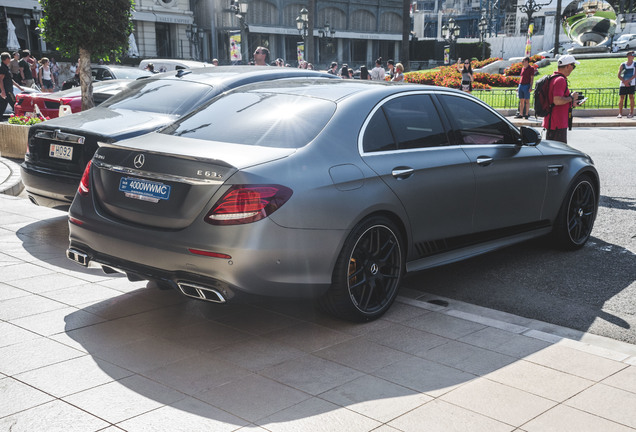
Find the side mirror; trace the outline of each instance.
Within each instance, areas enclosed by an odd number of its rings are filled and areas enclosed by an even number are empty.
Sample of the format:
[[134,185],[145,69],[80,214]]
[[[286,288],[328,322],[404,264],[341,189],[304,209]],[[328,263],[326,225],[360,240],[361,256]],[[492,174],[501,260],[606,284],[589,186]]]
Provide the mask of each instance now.
[[523,145],[534,146],[538,145],[541,141],[541,136],[539,132],[533,128],[524,126],[521,126],[520,131],[521,129],[521,144]]

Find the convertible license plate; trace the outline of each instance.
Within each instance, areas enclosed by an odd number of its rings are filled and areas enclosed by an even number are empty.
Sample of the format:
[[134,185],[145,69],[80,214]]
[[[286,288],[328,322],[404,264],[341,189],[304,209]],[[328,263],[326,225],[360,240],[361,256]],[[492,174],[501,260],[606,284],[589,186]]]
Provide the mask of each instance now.
[[49,157],[67,160],[72,160],[73,152],[73,147],[56,144],[50,144],[49,153]]
[[155,203],[159,202],[159,200],[168,200],[171,192],[171,186],[158,182],[135,178],[124,177],[120,178],[119,191],[123,191],[126,197]]

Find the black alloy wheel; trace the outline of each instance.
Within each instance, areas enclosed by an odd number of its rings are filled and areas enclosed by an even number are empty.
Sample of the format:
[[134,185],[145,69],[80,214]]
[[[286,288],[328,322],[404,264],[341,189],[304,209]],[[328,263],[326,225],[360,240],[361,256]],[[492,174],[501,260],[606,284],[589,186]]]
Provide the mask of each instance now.
[[374,217],[358,225],[349,236],[335,266],[332,287],[321,300],[322,305],[331,313],[351,321],[367,321],[376,319],[387,311],[396,297],[403,273],[404,265],[404,252],[399,232],[392,222],[383,217]]
[[564,202],[557,222],[556,231],[557,239],[562,246],[567,249],[577,249],[581,247],[586,243],[590,236],[593,228],[597,210],[597,206],[596,193],[590,179],[586,176],[580,176],[575,182],[568,193]]

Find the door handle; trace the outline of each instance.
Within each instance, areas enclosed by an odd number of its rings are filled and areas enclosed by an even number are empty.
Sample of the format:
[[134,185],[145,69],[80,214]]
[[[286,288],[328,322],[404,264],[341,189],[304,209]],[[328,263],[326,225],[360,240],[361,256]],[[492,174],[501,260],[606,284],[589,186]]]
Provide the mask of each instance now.
[[477,158],[477,164],[482,166],[486,166],[491,164],[493,161],[493,157],[481,156]]
[[408,178],[409,177],[414,173],[414,169],[412,168],[401,167],[397,168],[394,168],[391,173],[393,177],[399,180]]

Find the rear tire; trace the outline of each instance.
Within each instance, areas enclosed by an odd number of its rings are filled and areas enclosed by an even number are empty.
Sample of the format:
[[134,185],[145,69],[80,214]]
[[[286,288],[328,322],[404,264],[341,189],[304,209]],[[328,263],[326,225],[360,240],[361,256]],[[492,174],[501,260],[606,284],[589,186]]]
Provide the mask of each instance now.
[[349,235],[337,259],[333,274],[331,287],[318,302],[327,312],[347,320],[359,322],[375,320],[381,316],[388,310],[395,299],[404,271],[404,250],[400,232],[388,218],[377,216],[363,221],[355,227]]
[[590,237],[597,212],[597,205],[596,192],[590,177],[586,175],[580,175],[574,182],[568,191],[563,202],[556,221],[553,233],[557,246],[567,250],[574,250],[583,247]]

